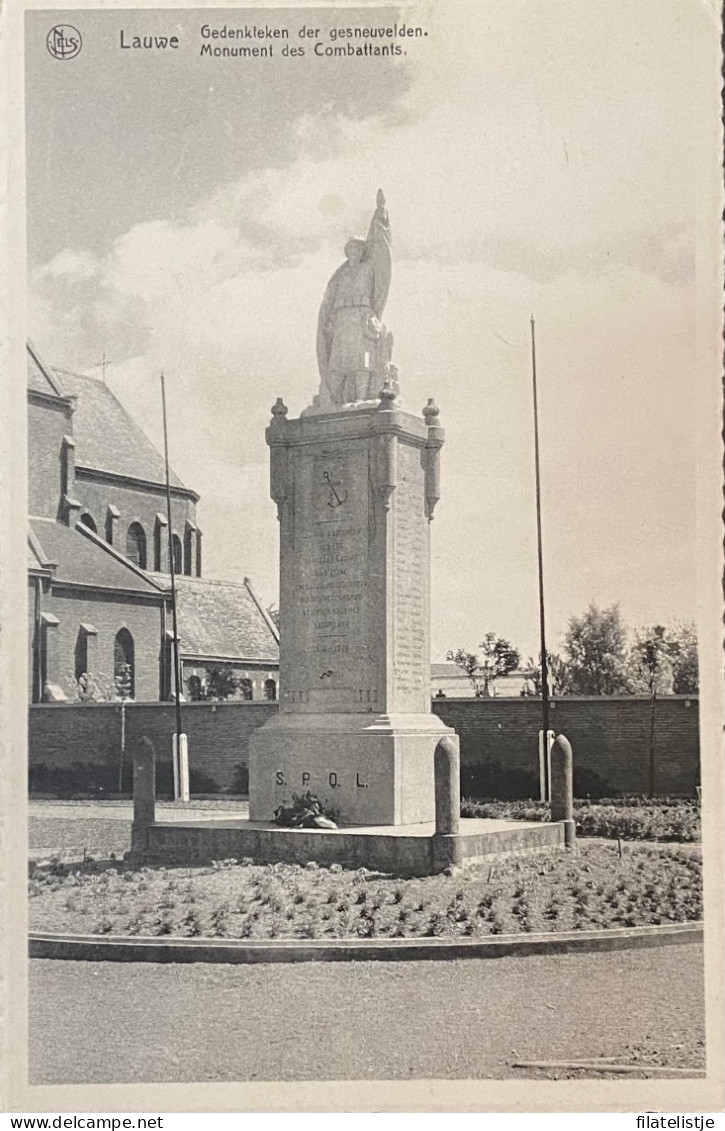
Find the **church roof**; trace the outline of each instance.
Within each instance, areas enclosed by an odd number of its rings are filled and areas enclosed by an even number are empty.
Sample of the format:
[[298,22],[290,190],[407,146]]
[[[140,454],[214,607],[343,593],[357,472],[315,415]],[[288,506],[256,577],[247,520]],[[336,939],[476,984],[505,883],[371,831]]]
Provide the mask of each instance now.
[[28,527],[28,569],[36,571],[41,570],[52,570],[54,566],[49,557],[44,550],[30,526]]
[[30,390],[61,398],[65,396],[62,386],[56,374],[44,364],[37,351],[29,342],[26,353],[27,385]]
[[180,651],[184,656],[214,659],[228,659],[271,662],[276,665],[279,661],[279,646],[275,630],[263,613],[249,585],[216,580],[180,576],[176,579],[178,626]]
[[[73,422],[73,436],[76,443],[76,464],[84,467],[162,484],[166,482],[164,459],[106,384],[100,379],[54,368],[50,371],[61,384],[66,394],[78,397]],[[170,470],[170,483],[179,488],[185,486],[174,472]]]
[[130,590],[161,596],[162,589],[129,563],[118,553],[83,526],[70,527],[51,519],[31,518],[30,523],[30,547],[33,556],[41,566],[52,562],[55,566],[53,578],[55,583],[66,581],[90,587]]

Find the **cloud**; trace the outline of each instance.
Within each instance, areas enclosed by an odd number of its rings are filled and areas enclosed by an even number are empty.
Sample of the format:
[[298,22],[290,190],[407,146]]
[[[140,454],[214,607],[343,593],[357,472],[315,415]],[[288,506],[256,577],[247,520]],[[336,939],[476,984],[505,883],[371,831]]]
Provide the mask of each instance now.
[[97,258],[88,252],[65,249],[45,265],[38,274],[38,279],[58,279],[81,280],[92,279],[98,272],[99,264]]

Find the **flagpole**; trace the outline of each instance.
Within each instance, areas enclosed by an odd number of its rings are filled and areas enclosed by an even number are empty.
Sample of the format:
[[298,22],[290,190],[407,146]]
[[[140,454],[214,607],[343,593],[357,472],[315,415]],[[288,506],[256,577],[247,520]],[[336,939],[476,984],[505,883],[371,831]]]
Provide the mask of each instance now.
[[173,656],[177,744],[174,772],[176,800],[179,800],[181,781],[180,767],[178,762],[182,748],[181,691],[181,679],[179,649],[174,556],[169,464],[168,451],[167,419],[164,375],[162,370],[160,377],[161,385],[164,442],[165,476],[168,536],[169,566],[171,593],[173,640]]
[[542,537],[539,432],[538,423],[538,408],[535,333],[535,321],[532,313],[530,321],[533,397],[535,464],[538,573],[541,667],[542,712],[543,720],[543,777],[545,798],[549,796],[548,734],[549,730],[549,703],[548,662],[546,645]]

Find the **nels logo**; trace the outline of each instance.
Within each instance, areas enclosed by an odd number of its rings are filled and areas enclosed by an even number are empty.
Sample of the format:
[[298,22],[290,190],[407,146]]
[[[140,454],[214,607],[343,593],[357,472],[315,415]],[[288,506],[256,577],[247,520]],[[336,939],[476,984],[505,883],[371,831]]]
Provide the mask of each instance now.
[[48,32],[46,42],[49,53],[56,59],[65,60],[71,59],[79,54],[82,44],[82,39],[78,30],[70,25],[57,25]]

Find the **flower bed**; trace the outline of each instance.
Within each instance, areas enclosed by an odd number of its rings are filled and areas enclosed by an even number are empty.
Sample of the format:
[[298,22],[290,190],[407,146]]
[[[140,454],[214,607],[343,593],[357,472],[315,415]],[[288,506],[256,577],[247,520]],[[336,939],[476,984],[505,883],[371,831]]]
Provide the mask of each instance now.
[[628,844],[620,855],[616,845],[583,844],[576,854],[557,851],[501,858],[447,874],[405,881],[364,870],[344,871],[338,866],[258,865],[225,861],[210,867],[167,869],[109,867],[107,862],[64,863],[57,859],[30,866],[30,929],[83,934],[238,938],[257,939],[475,937],[526,932],[582,930],[660,924],[697,920],[702,917],[701,858],[699,851]]
[[[629,798],[595,803],[574,802],[574,815],[578,835],[585,837],[600,837],[613,839],[680,842],[695,842],[701,839],[700,813],[698,804],[692,800],[675,799],[653,800]],[[548,821],[550,817],[550,805],[539,801],[479,801],[464,798],[460,814],[464,817],[478,817],[532,821]]]

